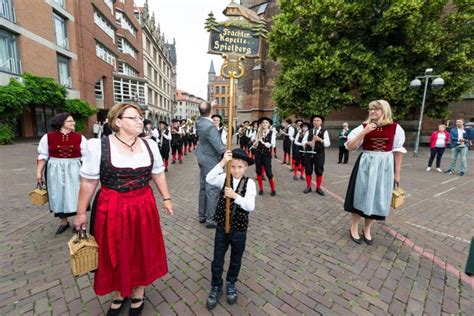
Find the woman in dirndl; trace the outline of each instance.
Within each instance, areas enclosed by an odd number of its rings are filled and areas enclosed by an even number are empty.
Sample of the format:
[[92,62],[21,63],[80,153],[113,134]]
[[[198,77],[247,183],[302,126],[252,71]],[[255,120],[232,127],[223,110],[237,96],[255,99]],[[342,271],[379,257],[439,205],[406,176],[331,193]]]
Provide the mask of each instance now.
[[[351,239],[359,245],[363,240],[369,245],[373,244],[371,228],[376,220],[383,221],[389,215],[392,193],[394,185],[399,183],[402,160],[402,153],[407,153],[403,147],[405,140],[405,134],[400,125],[393,121],[391,109],[389,103],[384,100],[378,100],[368,103],[369,119],[350,133],[346,144],[347,150],[355,150],[362,145],[363,150],[355,164],[350,178],[344,205],[344,209],[351,213],[352,221],[350,232]],[[361,217],[365,218],[365,224],[361,239],[359,235],[358,224]]]
[[46,182],[49,200],[49,207],[54,216],[60,218],[60,225],[55,234],[60,234],[67,230],[70,225],[67,218],[76,215],[77,203],[77,197],[79,192],[80,182],[79,172],[81,165],[81,158],[85,152],[87,147],[87,139],[79,133],[74,132],[75,126],[75,122],[72,116],[68,113],[59,113],[52,118],[51,125],[53,131],[49,132],[42,137],[38,145],[37,176],[37,183],[44,183],[44,179],[43,174],[45,173]]
[[104,295],[113,292],[113,300],[107,315],[119,315],[124,299],[131,295],[130,315],[140,315],[144,305],[145,296],[145,287],[166,274],[168,270],[159,214],[150,181],[152,179],[163,198],[163,208],[167,214],[172,215],[172,204],[164,171],[165,168],[156,142],[150,139],[144,140],[138,137],[143,130],[143,119],[140,108],[136,105],[128,103],[115,104],[109,111],[108,116],[109,123],[115,134],[100,139],[91,139],[88,144],[88,150],[83,160],[83,165],[80,172],[82,178],[76,219],[74,223],[77,229],[84,229],[86,222],[85,210],[91,201],[100,179],[101,186],[93,203],[90,229],[99,246],[99,259],[98,268],[95,273],[94,288],[97,295]]

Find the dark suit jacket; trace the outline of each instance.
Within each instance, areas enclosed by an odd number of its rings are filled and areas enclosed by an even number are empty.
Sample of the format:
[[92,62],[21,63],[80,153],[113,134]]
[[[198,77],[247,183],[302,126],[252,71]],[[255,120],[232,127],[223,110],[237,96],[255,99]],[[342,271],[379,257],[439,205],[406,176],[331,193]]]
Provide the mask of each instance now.
[[210,119],[199,117],[196,121],[195,125],[199,141],[195,154],[200,165],[213,168],[220,160],[222,155],[226,150],[226,146],[222,143],[220,134],[213,124],[213,123]]

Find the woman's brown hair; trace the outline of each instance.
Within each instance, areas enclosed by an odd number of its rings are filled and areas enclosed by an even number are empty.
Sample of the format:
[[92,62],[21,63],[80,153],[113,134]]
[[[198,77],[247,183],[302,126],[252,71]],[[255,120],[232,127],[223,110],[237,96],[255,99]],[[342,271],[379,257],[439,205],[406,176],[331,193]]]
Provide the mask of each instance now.
[[119,128],[116,124],[117,119],[121,118],[125,110],[129,108],[134,108],[141,116],[142,112],[139,106],[135,104],[124,102],[123,103],[119,103],[114,105],[109,111],[107,117],[109,124],[109,125],[114,132],[118,132]]

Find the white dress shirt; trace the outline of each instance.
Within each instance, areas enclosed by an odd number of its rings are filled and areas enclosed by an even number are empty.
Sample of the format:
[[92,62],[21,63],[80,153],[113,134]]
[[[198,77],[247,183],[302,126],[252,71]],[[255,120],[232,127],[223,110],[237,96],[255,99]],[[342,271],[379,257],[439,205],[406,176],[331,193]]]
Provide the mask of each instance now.
[[[328,147],[330,146],[330,140],[329,135],[327,130],[326,129],[323,135],[323,146],[327,148]],[[305,146],[308,141],[309,131],[304,135],[302,142],[302,145]],[[319,128],[314,128],[313,131],[313,136],[318,135],[320,131],[321,127]]]

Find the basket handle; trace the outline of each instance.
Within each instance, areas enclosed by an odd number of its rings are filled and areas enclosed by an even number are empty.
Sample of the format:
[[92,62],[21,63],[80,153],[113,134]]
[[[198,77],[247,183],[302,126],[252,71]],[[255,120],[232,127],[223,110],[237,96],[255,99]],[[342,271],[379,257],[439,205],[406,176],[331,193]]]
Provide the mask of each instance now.
[[398,181],[394,181],[394,187],[393,185],[394,189],[400,188],[399,187],[400,185]]
[[37,188],[40,189],[44,189],[45,183],[44,181],[40,181],[38,182],[37,183]]
[[86,240],[88,239],[86,229],[82,229],[82,228],[78,230],[76,234],[77,238],[75,239],[73,243],[79,243],[81,239],[82,240]]

